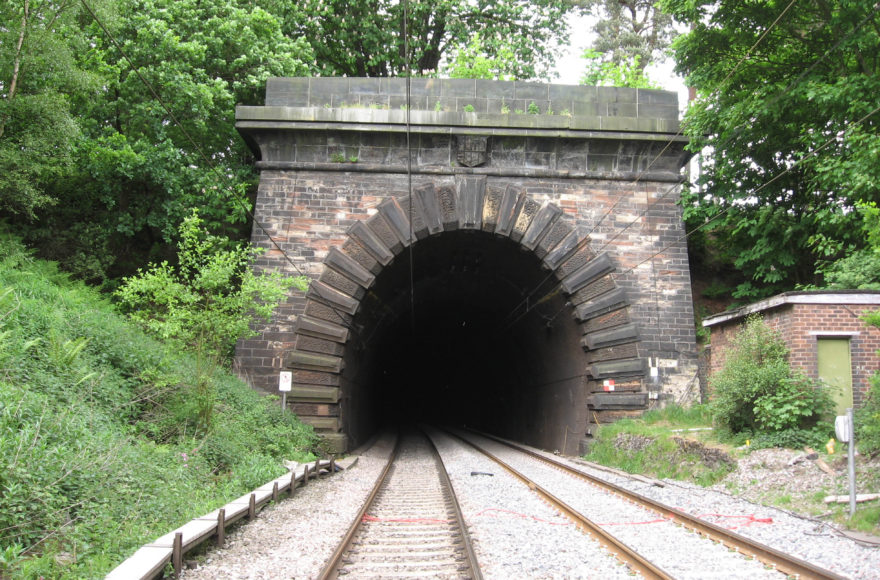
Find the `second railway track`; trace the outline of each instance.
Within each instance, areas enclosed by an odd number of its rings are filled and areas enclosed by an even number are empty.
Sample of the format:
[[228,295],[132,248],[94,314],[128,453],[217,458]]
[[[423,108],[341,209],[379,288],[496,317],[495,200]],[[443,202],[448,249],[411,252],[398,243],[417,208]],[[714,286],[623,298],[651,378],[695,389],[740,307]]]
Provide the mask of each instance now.
[[[697,518],[675,508],[669,507],[594,477],[547,456],[494,437],[459,431],[454,435],[497,462],[601,541],[630,567],[649,578],[710,578],[755,577],[776,572],[802,579],[840,580],[840,576]],[[631,524],[657,516],[669,523],[659,543],[648,534],[637,531],[638,525],[612,525],[614,533],[606,532],[603,525],[597,525],[589,518],[610,516]],[[756,561],[746,561],[743,557],[756,560],[776,570],[761,569]],[[572,485],[564,481],[576,479],[581,485]],[[723,545],[728,550],[720,550],[713,543]]]

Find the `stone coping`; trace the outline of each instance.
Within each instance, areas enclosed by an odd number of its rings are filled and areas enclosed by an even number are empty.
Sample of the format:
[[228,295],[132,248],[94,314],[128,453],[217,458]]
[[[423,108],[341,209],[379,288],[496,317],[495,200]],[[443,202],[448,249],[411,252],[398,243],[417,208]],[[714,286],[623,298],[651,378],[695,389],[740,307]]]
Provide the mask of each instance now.
[[817,291],[795,291],[783,293],[764,300],[729,311],[705,318],[702,323],[704,327],[711,327],[726,322],[742,318],[752,314],[791,304],[849,305],[880,305],[880,291],[862,290],[819,290]]
[[351,125],[373,125],[431,127],[464,127],[506,129],[538,129],[612,131],[679,134],[678,93],[659,90],[553,84],[517,81],[493,81],[477,79],[443,79],[421,78],[409,79],[409,91],[406,78],[297,77],[293,78],[269,78],[267,82],[265,106],[239,106],[236,110],[236,121],[315,122]]
[[[558,103],[551,109],[560,114],[567,107],[572,114],[580,114],[575,106],[591,103],[614,106],[599,109],[612,114],[616,107],[628,109],[627,105],[652,106],[652,109],[643,109],[643,116],[654,116],[662,118],[678,118],[678,94],[672,91],[543,83],[523,81],[498,81],[478,79],[453,79],[411,78],[409,94],[413,109],[430,110],[459,110],[467,105],[466,99],[476,100],[469,104],[479,111],[484,100],[498,103],[498,113],[503,103],[513,112],[520,108],[526,113],[532,101],[543,112],[547,111],[547,104]],[[407,102],[398,100],[407,96],[407,78],[321,77],[274,77],[267,80],[266,105],[338,108],[348,106],[360,106],[397,109]],[[518,107],[518,103],[526,103],[525,107]]]
[[401,110],[267,106],[237,106],[236,111],[236,126],[240,129],[297,129],[404,132],[410,127],[412,132],[428,132],[465,134],[470,127],[474,133],[498,135],[521,135],[552,137],[583,137],[585,132],[594,132],[587,137],[605,137],[612,132],[614,137],[644,139],[647,132],[655,140],[668,140],[672,134],[674,140],[686,142],[687,138],[681,135],[678,119],[647,118],[643,117],[506,114],[467,112],[408,111]]

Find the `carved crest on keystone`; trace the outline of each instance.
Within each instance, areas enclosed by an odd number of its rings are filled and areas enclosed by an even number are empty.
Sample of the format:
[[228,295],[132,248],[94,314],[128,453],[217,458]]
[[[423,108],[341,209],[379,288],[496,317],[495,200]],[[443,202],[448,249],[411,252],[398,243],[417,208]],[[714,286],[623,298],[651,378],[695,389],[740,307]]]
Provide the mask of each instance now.
[[460,135],[456,137],[457,143],[457,161],[462,165],[469,167],[474,167],[482,165],[486,163],[488,156],[487,151],[488,141],[488,137],[484,136]]

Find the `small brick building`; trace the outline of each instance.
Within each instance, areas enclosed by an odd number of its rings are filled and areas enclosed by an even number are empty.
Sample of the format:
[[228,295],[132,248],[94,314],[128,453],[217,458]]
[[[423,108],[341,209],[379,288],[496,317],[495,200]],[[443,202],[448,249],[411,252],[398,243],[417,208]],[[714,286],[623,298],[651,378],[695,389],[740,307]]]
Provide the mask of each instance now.
[[860,407],[869,391],[869,377],[880,368],[880,329],[866,325],[861,317],[864,312],[880,310],[880,292],[854,290],[849,291],[817,291],[784,293],[762,301],[704,319],[703,325],[711,331],[711,373],[719,370],[724,365],[726,350],[748,316],[754,314],[761,315],[767,324],[779,332],[790,350],[789,360],[792,366],[801,370],[808,376],[842,388],[836,394],[839,413],[849,406]]

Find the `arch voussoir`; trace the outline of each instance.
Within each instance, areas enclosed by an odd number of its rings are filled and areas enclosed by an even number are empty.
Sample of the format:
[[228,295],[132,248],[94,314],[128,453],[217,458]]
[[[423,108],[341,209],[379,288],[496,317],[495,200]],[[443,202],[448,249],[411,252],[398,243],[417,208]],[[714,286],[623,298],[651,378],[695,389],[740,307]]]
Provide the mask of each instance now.
[[[457,176],[454,184],[423,184],[414,188],[412,197],[384,199],[372,216],[349,227],[345,241],[327,252],[321,276],[313,282],[307,294],[305,310],[295,323],[295,340],[285,364],[294,371],[293,403],[307,410],[322,402],[325,415],[304,418],[307,422],[344,438],[338,405],[346,350],[352,346],[350,324],[380,272],[408,247],[425,238],[460,229],[490,232],[508,238],[539,258],[558,280],[582,332],[580,344],[588,356],[584,372],[588,406],[593,413],[633,408],[648,399],[643,387],[645,365],[639,354],[640,335],[638,326],[630,321],[627,294],[613,282],[614,261],[607,252],[597,255],[566,217],[563,209],[552,203],[541,204],[530,198],[521,186],[509,183],[504,189],[488,186],[485,176]],[[618,384],[621,391],[611,393],[600,390],[610,380]]]

